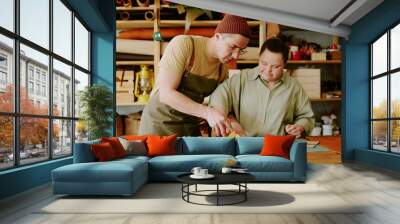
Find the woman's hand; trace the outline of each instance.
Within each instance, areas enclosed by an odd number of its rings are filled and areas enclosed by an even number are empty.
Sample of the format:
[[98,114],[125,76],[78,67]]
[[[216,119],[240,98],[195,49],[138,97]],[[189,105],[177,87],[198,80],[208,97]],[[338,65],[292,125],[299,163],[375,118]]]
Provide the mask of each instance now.
[[289,124],[285,126],[285,130],[288,134],[296,136],[296,138],[300,138],[304,132],[305,130],[303,126],[295,124],[293,125]]

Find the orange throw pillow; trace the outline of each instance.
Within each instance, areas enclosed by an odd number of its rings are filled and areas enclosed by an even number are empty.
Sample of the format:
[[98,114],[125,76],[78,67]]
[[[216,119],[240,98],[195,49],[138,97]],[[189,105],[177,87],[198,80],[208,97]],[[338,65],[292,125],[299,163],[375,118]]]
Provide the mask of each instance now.
[[110,143],[110,144],[114,150],[115,154],[117,157],[118,158],[125,157],[126,155],[126,150],[125,150],[117,137],[103,137],[101,140],[101,142],[106,142]]
[[264,144],[262,149],[260,153],[260,155],[265,156],[278,156],[283,157],[289,159],[290,151],[290,149],[296,137],[292,135],[281,136],[277,136],[267,135],[264,138]]
[[123,138],[130,141],[136,141],[138,140],[142,141],[146,141],[146,140],[148,136],[146,135],[140,135],[142,136],[136,135],[126,135],[121,137]]
[[93,144],[91,145],[91,149],[96,159],[96,160],[101,162],[103,161],[107,161],[112,160],[117,158],[117,155],[116,157],[115,152],[111,144],[107,142],[103,142],[98,144]]
[[175,133],[174,135],[166,136],[148,136],[146,142],[147,142],[148,152],[148,156],[155,157],[155,156],[168,155],[175,155],[176,153],[176,142],[177,136]]

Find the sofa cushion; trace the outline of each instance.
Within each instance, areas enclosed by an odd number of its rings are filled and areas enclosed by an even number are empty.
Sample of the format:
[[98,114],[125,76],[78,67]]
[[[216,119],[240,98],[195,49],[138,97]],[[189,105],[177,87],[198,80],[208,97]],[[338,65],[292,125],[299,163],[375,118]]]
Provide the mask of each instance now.
[[173,135],[165,136],[148,136],[146,141],[148,149],[148,156],[154,157],[155,156],[171,155],[175,155],[176,153],[176,142],[177,136],[178,135],[174,134]]
[[156,171],[171,172],[169,171],[180,172],[191,172],[192,167],[202,167],[208,169],[212,172],[216,172],[220,170],[226,164],[229,159],[236,159],[230,155],[220,155],[210,154],[208,155],[186,155],[164,156],[154,157],[149,160],[149,170],[153,172]]
[[138,159],[130,159],[130,161],[124,160],[118,160],[105,162],[85,163],[80,163],[67,165],[53,170],[53,181],[64,182],[127,182],[132,181],[132,176],[134,172],[139,172],[148,171],[143,167],[147,166],[146,162]]
[[217,137],[219,138],[211,137],[182,137],[180,140],[180,145],[179,149],[178,154],[192,155],[207,154],[216,154],[235,155],[235,139],[227,137]]
[[121,136],[119,139],[126,152],[126,155],[138,155],[143,156],[147,155],[147,150],[145,141],[139,140],[126,140],[125,138],[121,138]]
[[114,150],[115,154],[117,158],[121,158],[125,156],[126,156],[126,152],[124,148],[120,142],[118,137],[104,137],[100,139],[103,142],[107,142],[111,144]]
[[279,136],[267,135],[264,138],[264,144],[262,149],[260,153],[261,156],[278,156],[283,157],[289,159],[290,150],[292,145],[295,140],[296,136],[292,135]]
[[91,149],[97,161],[101,161],[99,162],[105,161],[109,161],[118,158],[113,148],[110,143],[106,142],[104,142],[97,144],[93,144],[91,145]]
[[243,168],[247,168],[249,172],[292,172],[293,170],[293,163],[289,160],[282,157],[272,156],[249,155],[239,155],[235,157],[238,161],[240,167]]
[[262,137],[240,137],[236,138],[237,143],[236,154],[236,155],[253,154],[259,154],[264,144],[264,138]]
[[98,144],[102,141],[98,140],[95,140],[91,141],[75,143],[74,151],[73,156],[73,162],[75,163],[94,162],[96,161],[96,157],[95,159],[93,152],[91,150],[91,145],[94,144]]
[[148,162],[148,160],[151,158],[146,156],[130,155],[130,156],[126,156],[126,157],[115,160],[112,162],[125,162],[130,163],[131,161],[135,161],[135,160],[139,161]]

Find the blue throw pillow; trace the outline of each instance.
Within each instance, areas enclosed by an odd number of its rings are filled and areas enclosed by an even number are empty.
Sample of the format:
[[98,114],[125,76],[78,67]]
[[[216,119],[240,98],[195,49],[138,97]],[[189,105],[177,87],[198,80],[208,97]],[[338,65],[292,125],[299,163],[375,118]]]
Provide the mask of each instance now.
[[184,154],[194,155],[199,154],[219,154],[234,155],[235,151],[235,139],[228,137],[182,137],[180,142],[181,146],[181,153]]
[[237,149],[236,153],[237,155],[250,154],[259,154],[261,150],[263,147],[264,141],[264,137],[238,137],[237,139],[236,137],[237,145]]

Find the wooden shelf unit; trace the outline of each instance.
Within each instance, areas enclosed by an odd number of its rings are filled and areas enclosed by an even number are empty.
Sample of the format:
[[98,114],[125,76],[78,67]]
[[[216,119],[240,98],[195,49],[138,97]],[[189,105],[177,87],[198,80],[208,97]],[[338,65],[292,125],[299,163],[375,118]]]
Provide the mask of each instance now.
[[[182,27],[186,24],[184,20],[164,20],[160,19],[160,10],[164,8],[178,8],[175,6],[165,5],[161,5],[159,0],[155,0],[153,5],[146,7],[117,7],[117,11],[153,11],[156,19],[152,21],[138,20],[129,20],[127,21],[117,20],[117,29],[144,28],[153,28],[156,33],[161,27]],[[252,27],[259,27],[259,48],[266,39],[275,35],[279,32],[280,26],[272,23],[266,23],[262,21],[248,21],[248,24]],[[155,76],[158,74],[158,66],[161,56],[161,42],[153,41],[153,47],[154,60],[150,61],[117,61],[117,66],[132,65],[132,66],[144,64],[154,66]],[[310,65],[319,65],[323,66],[325,64],[330,65],[340,65],[342,60],[325,60],[321,61],[301,60],[290,60],[286,63],[293,66]],[[213,27],[218,25],[219,20],[207,20],[205,21],[201,20],[199,21],[193,21],[191,25],[193,27]],[[257,59],[252,59],[250,60],[238,60],[237,63],[243,66],[253,66],[259,63]],[[340,102],[342,98],[332,98],[328,99],[324,98],[312,98],[311,102]],[[137,106],[134,102],[131,106]],[[337,37],[333,37],[334,40]]]
[[[154,23],[154,21],[139,20],[117,20],[117,29],[121,29],[140,28],[149,28],[153,27]],[[183,20],[160,20],[159,25],[160,23],[160,27],[184,27],[185,25],[185,21]],[[218,25],[219,21],[220,20],[216,20],[196,21],[197,20],[191,22],[191,27],[215,27]],[[248,21],[249,26],[253,27],[257,26],[261,23],[258,21]]]
[[[324,60],[320,61],[304,60],[289,60],[288,59],[287,64],[341,64],[341,60]],[[238,60],[237,63],[240,64],[258,64],[258,60]]]
[[118,66],[119,65],[153,65],[154,63],[154,61],[116,61],[116,65]]

